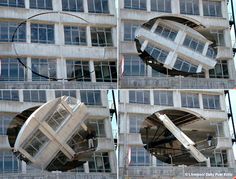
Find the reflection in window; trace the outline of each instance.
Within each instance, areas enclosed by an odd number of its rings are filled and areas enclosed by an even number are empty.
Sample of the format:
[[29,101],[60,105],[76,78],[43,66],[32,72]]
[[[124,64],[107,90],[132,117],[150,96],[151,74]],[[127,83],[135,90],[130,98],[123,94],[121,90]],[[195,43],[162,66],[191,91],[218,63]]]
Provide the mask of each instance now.
[[40,24],[31,24],[31,43],[39,43],[50,44],[54,44],[54,25]]
[[124,7],[128,9],[133,9],[142,10],[146,10],[146,0],[124,0]]
[[[56,78],[57,69],[56,68],[56,60],[48,59],[32,59],[31,62],[31,67],[33,71],[39,73],[41,75],[52,78]],[[46,81],[49,79],[40,76],[33,73],[32,74],[32,80],[35,81]]]
[[140,132],[140,128],[144,118],[143,116],[139,117],[141,116],[131,116],[133,115],[129,116],[129,132],[132,133],[138,133]]
[[124,60],[124,75],[127,76],[145,76],[147,72],[146,71],[146,64],[141,60],[139,56],[135,55],[125,55]]
[[99,82],[115,82],[117,81],[117,77],[116,64],[115,62],[94,62],[94,65],[96,77],[96,81]]
[[211,30],[210,32],[214,38],[215,42],[216,40],[216,45],[219,46],[225,46],[224,33],[224,31],[222,30]]
[[170,91],[154,91],[154,104],[156,105],[169,106],[173,106],[173,93]]
[[15,101],[19,101],[19,92],[16,90],[0,90],[0,100]]
[[203,105],[204,109],[218,109],[222,108],[220,106],[220,96],[218,95],[203,95]]
[[23,93],[24,102],[34,102],[45,103],[46,101],[46,91],[42,90],[24,90]]
[[200,15],[199,12],[199,0],[180,0],[180,13],[183,14],[196,15]]
[[151,11],[164,12],[171,13],[171,0],[151,0]]
[[62,10],[65,11],[79,12],[83,12],[84,11],[83,4],[83,0],[62,0]]
[[76,91],[74,90],[56,90],[55,93],[55,97],[57,98],[63,96],[68,96],[76,98]]
[[229,74],[227,61],[225,60],[219,60],[221,61],[217,61],[217,63],[214,69],[209,70],[209,74],[210,78],[229,78]]
[[53,114],[51,115],[45,120],[51,128],[55,131],[58,129],[65,120],[70,114],[68,110],[62,105],[60,104]]
[[25,0],[1,0],[0,2],[0,6],[4,6],[15,7],[19,7],[24,8],[25,6]]
[[149,43],[146,47],[145,50],[148,54],[152,56],[153,58],[159,62],[164,63],[165,63],[165,61],[169,53],[169,52],[166,51],[159,48],[160,47],[155,47]]
[[196,73],[197,71],[197,66],[190,63],[178,57],[173,68],[177,70],[191,73]]
[[52,0],[30,0],[30,8],[35,9],[43,9],[52,10]]
[[148,153],[147,150],[143,147],[131,147],[131,160],[130,165],[133,166],[149,166],[151,163],[151,159],[149,151]]
[[70,79],[75,79],[77,81],[91,81],[89,66],[89,62],[87,61],[79,61],[71,60],[67,60],[66,63],[67,73],[67,77],[68,79],[72,78]]
[[46,169],[50,171],[56,171],[66,165],[66,164],[69,160],[65,154],[63,152],[59,151],[55,157],[50,163],[47,167]]
[[130,23],[124,23],[124,41],[134,41],[135,37],[135,32],[138,27],[139,27],[139,25]]
[[159,35],[172,41],[174,41],[177,35],[178,31],[177,31],[174,29],[166,26],[162,24],[158,24],[157,29],[156,27],[155,33]]
[[37,154],[40,150],[49,140],[39,129],[34,133],[33,132],[33,136],[32,136],[27,140],[26,141],[26,142],[22,148],[29,154],[33,157]]
[[208,47],[207,51],[206,56],[210,58],[215,59],[217,54],[216,50],[211,46],[208,46]]
[[89,162],[89,171],[92,172],[111,172],[110,164],[109,160],[109,156],[107,152],[102,152],[104,153],[94,153],[92,159],[91,159],[87,162]]
[[86,38],[86,28],[84,27],[67,26],[64,26],[65,43],[67,45],[87,45]]
[[1,151],[0,154],[0,173],[16,173],[21,171],[21,163],[15,156],[12,151]]
[[100,105],[102,104],[101,99],[101,95],[100,91],[96,90],[81,90],[80,93],[81,98],[81,102],[85,103],[87,105]]
[[26,42],[26,24],[24,23],[18,28],[16,32],[15,31],[18,26],[18,23],[14,22],[0,22],[0,42],[11,42],[14,34],[14,42]]
[[91,32],[92,46],[111,46],[113,45],[112,38],[112,29],[110,28],[91,28]]
[[181,99],[182,107],[193,108],[197,108],[201,107],[199,105],[199,98],[198,94],[197,94],[181,93]]
[[91,127],[94,131],[95,129],[96,135],[96,137],[106,137],[105,129],[104,120],[98,120],[94,121],[90,120],[88,124],[90,128]]
[[91,13],[109,13],[109,9],[108,0],[88,0],[88,12]]
[[[5,58],[7,59],[1,59],[0,62],[0,81],[26,81],[26,69],[23,65],[19,63],[17,59],[9,58]],[[22,63],[25,64],[26,64],[26,59],[21,59]]]
[[203,0],[203,12],[204,16],[209,16],[222,17],[221,2],[222,1]]
[[133,103],[146,104],[150,104],[150,91],[129,91],[129,103]]
[[[0,135],[7,135],[7,131],[10,121],[11,123],[12,117],[11,116],[3,115],[1,115],[0,118]],[[2,91],[0,91],[0,101],[2,97]]]
[[192,49],[192,50],[202,54],[205,44],[202,42],[196,39],[194,39],[194,38],[187,35],[184,41],[183,46],[184,46],[188,48]]

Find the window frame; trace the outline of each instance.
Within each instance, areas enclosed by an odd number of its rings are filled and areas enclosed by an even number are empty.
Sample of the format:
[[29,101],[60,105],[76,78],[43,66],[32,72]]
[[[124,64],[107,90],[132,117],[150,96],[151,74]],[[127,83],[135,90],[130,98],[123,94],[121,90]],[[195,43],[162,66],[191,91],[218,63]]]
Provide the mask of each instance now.
[[[29,3],[30,9],[38,9],[49,10],[53,10],[53,6],[52,1],[53,0],[29,0]],[[41,1],[41,4],[43,1],[43,7],[39,6],[42,5],[38,2]],[[36,4],[31,3],[34,1],[35,3]]]
[[[44,44],[55,44],[55,25],[53,24],[44,24],[36,23],[32,23],[30,24],[31,34],[31,43]],[[42,38],[42,34],[45,34],[44,39],[39,39]],[[49,39],[50,33],[52,33],[51,35],[52,39]],[[38,33],[36,34],[34,34],[34,31]]]
[[191,108],[200,108],[200,106],[199,95],[194,93],[190,93],[185,92],[181,93],[181,105],[182,107]]
[[[102,104],[101,91],[97,90],[80,90],[80,96],[81,102],[85,103],[87,105],[96,105],[101,106]],[[89,100],[89,96],[90,98],[92,94],[93,101],[92,102]],[[85,98],[82,97],[86,96],[85,97]]]
[[[95,74],[96,78],[96,82],[117,82],[117,77],[116,64],[115,60],[114,62],[112,61],[102,62],[104,61],[95,61],[94,64]],[[107,72],[108,70],[109,76],[105,76],[106,72],[107,74],[106,70]]]
[[[74,45],[87,46],[87,34],[86,27],[82,26],[70,26],[64,25],[64,39],[65,45]],[[74,39],[78,39],[76,38],[80,39],[78,41],[74,41]],[[75,38],[74,35],[77,35]],[[84,37],[86,38],[83,38]]]

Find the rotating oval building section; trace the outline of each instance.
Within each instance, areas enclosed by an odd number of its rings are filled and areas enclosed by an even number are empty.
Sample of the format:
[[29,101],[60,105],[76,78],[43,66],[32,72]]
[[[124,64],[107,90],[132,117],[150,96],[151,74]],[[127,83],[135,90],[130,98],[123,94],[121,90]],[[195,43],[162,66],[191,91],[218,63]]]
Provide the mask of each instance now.
[[[84,104],[74,98],[63,96],[64,97],[57,98],[46,103],[38,108],[29,116],[27,120],[22,122],[18,127],[20,129],[14,142],[14,138],[10,141],[11,145],[14,143],[14,152],[23,160],[37,168],[44,169],[50,171],[66,171],[75,168],[84,163],[90,158],[91,158],[96,148],[97,143],[94,139],[96,135],[92,129],[87,127],[85,123],[88,116],[88,109]],[[14,131],[9,129],[8,133]],[[19,120],[19,115],[15,118]],[[13,125],[9,126],[13,128]]]

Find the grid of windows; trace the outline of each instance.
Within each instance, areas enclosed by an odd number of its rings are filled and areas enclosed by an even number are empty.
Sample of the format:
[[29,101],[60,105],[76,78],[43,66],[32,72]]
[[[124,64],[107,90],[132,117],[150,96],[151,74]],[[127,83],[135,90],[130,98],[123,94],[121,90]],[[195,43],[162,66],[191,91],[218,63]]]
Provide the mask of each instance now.
[[95,153],[93,154],[93,158],[89,160],[89,171],[92,172],[111,172],[110,164],[109,160],[109,156],[107,152],[103,153]]
[[76,91],[74,90],[55,90],[55,97],[57,98],[63,96],[68,96],[76,98]]
[[117,79],[116,62],[94,62],[94,66],[96,77],[96,82],[116,82],[117,80]]
[[150,104],[150,91],[129,91],[129,103],[133,103],[146,104]]
[[72,78],[70,79],[75,79],[77,81],[91,81],[89,66],[89,62],[87,61],[79,61],[71,60],[67,60],[66,63],[67,73],[67,77],[68,79]]
[[1,151],[0,154],[0,173],[11,173],[20,172],[21,168],[21,163],[15,156],[12,151]]
[[23,98],[25,102],[34,102],[45,103],[46,101],[46,91],[42,90],[24,90],[23,93]]
[[34,43],[39,43],[50,44],[54,44],[54,25],[42,24],[31,24],[31,42]]
[[181,93],[181,99],[182,107],[193,108],[197,108],[201,107],[199,105],[199,98],[198,94],[197,94]]
[[135,32],[136,30],[139,26],[140,25],[129,23],[124,23],[124,41],[133,41],[135,38]]
[[221,1],[204,0],[203,0],[203,12],[204,16],[209,16],[222,17],[221,2]]
[[183,45],[188,48],[192,49],[192,50],[202,54],[205,44],[202,42],[198,40],[193,38],[193,37],[187,35],[184,41]]
[[83,0],[62,0],[62,10],[65,11],[79,12],[83,12],[84,11],[83,4]]
[[25,6],[25,0],[1,0],[0,2],[0,6],[4,6],[15,7],[19,7],[24,8]]
[[[19,63],[17,59],[9,58],[5,59],[0,59],[0,81],[26,81],[26,68],[22,65]],[[21,59],[22,63],[25,64],[26,64],[26,59]]]
[[95,121],[89,121],[89,124],[88,124],[94,131],[95,129],[96,135],[96,137],[106,137],[105,129],[104,120],[97,120]]
[[149,151],[148,153],[147,150],[143,147],[131,147],[131,160],[130,165],[133,166],[147,166],[151,164],[151,159]]
[[229,78],[229,74],[227,61],[225,60],[220,60],[222,61],[218,61],[214,69],[209,70],[209,74],[210,78]]
[[146,74],[147,69],[146,68],[146,64],[141,60],[139,56],[135,55],[125,55],[124,60],[124,75],[127,76],[145,76]]
[[178,31],[177,31],[174,29],[169,27],[162,24],[158,24],[157,29],[156,27],[155,33],[172,41],[174,41],[177,35]]
[[35,9],[43,9],[52,10],[52,0],[30,0],[30,8]]
[[124,0],[124,7],[128,9],[135,9],[140,10],[144,10],[148,9],[146,7],[146,0]]
[[180,13],[183,14],[195,15],[199,15],[199,0],[180,0]]
[[170,91],[154,91],[154,104],[156,105],[169,106],[173,106],[173,93]]
[[133,115],[129,116],[129,132],[132,133],[138,133],[140,132],[140,128],[143,121],[144,117],[142,119],[142,116],[131,116]]
[[109,13],[109,9],[108,0],[88,0],[88,12],[93,13]]
[[191,73],[196,73],[197,71],[197,66],[190,63],[178,57],[173,68],[177,70],[178,70]]
[[157,47],[155,47],[149,43],[146,47],[145,50],[149,55],[150,55],[156,60],[162,63],[165,63],[165,61],[169,53],[170,52],[168,52]]
[[[7,135],[7,129],[9,125],[10,121],[11,123],[12,117],[11,116],[3,115],[1,115],[0,118],[0,135]],[[0,91],[0,97],[0,99],[2,94],[1,93],[3,91]]]
[[14,34],[14,42],[26,42],[26,24],[22,24],[17,30],[15,34],[15,31],[18,26],[19,25],[15,22],[0,22],[0,42],[11,42]]
[[16,90],[0,90],[0,100],[15,101],[19,101],[19,92]]
[[37,154],[40,150],[49,140],[39,129],[27,140],[26,141],[26,142],[22,148],[29,154],[33,157]]
[[80,93],[81,98],[81,102],[85,103],[87,105],[102,105],[101,98],[101,92],[97,90],[81,90]]
[[[31,63],[31,67],[33,71],[39,73],[41,75],[46,76],[52,78],[56,78],[57,69],[56,68],[56,60],[40,59],[32,59]],[[33,73],[32,74],[32,80],[35,81],[45,81],[49,79],[40,76]]]
[[112,38],[112,29],[110,28],[96,28],[92,27],[91,30],[91,36],[92,42],[92,46],[111,46],[113,45]]
[[151,0],[151,11],[152,11],[164,12],[171,13],[172,9],[171,11],[171,0]]
[[86,28],[84,27],[67,26],[64,26],[65,42],[66,45],[87,45],[86,38]]
[[220,106],[220,96],[218,95],[203,95],[203,105],[204,109],[218,109],[222,108]]

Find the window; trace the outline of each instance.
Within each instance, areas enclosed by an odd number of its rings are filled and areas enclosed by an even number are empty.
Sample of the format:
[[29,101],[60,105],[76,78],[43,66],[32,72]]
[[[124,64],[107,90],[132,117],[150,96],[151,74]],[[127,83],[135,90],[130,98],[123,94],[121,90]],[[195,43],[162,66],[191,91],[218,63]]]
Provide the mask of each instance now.
[[50,44],[54,44],[54,25],[40,24],[31,24],[31,42],[34,43],[39,43]]
[[151,164],[151,158],[149,152],[148,153],[144,147],[131,147],[131,160],[130,165],[133,166],[147,166]]
[[32,136],[27,140],[26,141],[26,142],[22,148],[29,154],[33,157],[37,154],[40,150],[49,140],[39,129],[34,133],[33,132],[33,136]]
[[214,38],[215,42],[216,40],[216,45],[221,46],[225,46],[224,33],[224,31],[222,30],[211,30],[210,32]]
[[[57,69],[56,68],[56,60],[48,59],[32,59],[31,63],[31,67],[33,71],[39,73],[40,75],[44,75],[44,76],[52,78],[56,78]],[[32,80],[35,81],[44,81],[48,80],[48,79],[37,75],[33,73],[32,74]]]
[[87,45],[86,38],[86,28],[84,27],[65,26],[64,26],[65,42],[66,45]]
[[151,11],[165,12],[170,13],[171,13],[171,0],[151,0]]
[[199,40],[193,38],[187,35],[184,41],[183,46],[187,47],[188,48],[192,49],[192,50],[202,54],[205,44],[204,43],[199,41]]
[[108,0],[88,0],[88,12],[91,13],[109,13],[109,9]]
[[214,59],[216,58],[217,53],[216,48],[215,50],[212,46],[208,46],[208,49],[206,55],[208,57]]
[[150,104],[150,92],[148,91],[129,91],[129,103],[133,103],[146,104]]
[[197,66],[190,63],[178,57],[175,63],[173,68],[180,71],[191,73],[196,73],[197,71],[198,66],[197,68]]
[[154,103],[155,105],[168,106],[173,106],[173,93],[170,91],[154,91]]
[[140,132],[140,128],[144,118],[144,116],[130,116],[129,119],[129,125],[130,133],[138,133]]
[[147,68],[146,70],[146,65],[139,56],[135,55],[125,55],[124,60],[125,58],[124,65],[124,75],[127,76],[145,76],[146,74]]
[[146,10],[146,0],[124,0],[124,7],[128,9],[133,9],[142,10]]
[[70,114],[64,106],[60,104],[54,113],[51,115],[45,120],[51,128],[55,131],[58,129],[65,120]]
[[66,63],[67,73],[67,77],[68,79],[72,78],[70,79],[75,79],[77,81],[91,81],[89,66],[89,62],[87,61],[79,61],[71,60],[67,60]]
[[107,152],[102,152],[104,153],[93,153],[93,155],[92,159],[89,159],[89,172],[111,172],[110,164],[109,160],[109,156]]
[[74,90],[56,90],[55,93],[55,97],[57,98],[63,96],[68,96],[76,98],[76,91]]
[[145,49],[146,52],[156,60],[161,63],[165,63],[165,61],[169,53],[170,52],[168,52],[157,47],[152,46],[154,45],[148,44]]
[[[26,76],[27,72],[26,68],[21,64],[19,63],[17,59],[9,58],[5,58],[7,59],[0,59],[0,81],[25,81],[27,80]],[[21,59],[22,63],[25,64],[26,64],[26,59]]]
[[62,0],[62,10],[65,11],[81,12],[85,11],[84,10],[83,5],[83,0]]
[[24,102],[34,102],[45,103],[46,101],[46,92],[42,90],[24,90],[23,92]]
[[220,151],[214,151],[214,152],[210,158],[210,162],[212,167],[228,167],[227,152],[224,150]]
[[61,169],[64,168],[64,167],[69,160],[65,154],[63,152],[59,151],[55,157],[50,163],[47,167],[46,169],[49,171],[56,171],[61,168]]
[[203,0],[203,12],[204,16],[209,16],[222,17],[221,2],[222,1]]
[[15,156],[12,151],[1,151],[0,154],[0,173],[16,173],[21,172],[21,163]]
[[[0,118],[0,135],[7,135],[7,130],[10,123],[12,119],[12,117],[10,116],[1,115]],[[2,96],[1,95],[2,91],[0,91],[0,99]]]
[[91,28],[91,32],[92,46],[111,46],[113,45],[112,40],[112,32],[111,28]]
[[183,14],[196,15],[200,15],[199,12],[199,0],[180,0],[180,13]]
[[99,82],[116,82],[117,80],[117,79],[116,62],[94,62],[94,65],[96,77],[96,81]]
[[203,95],[203,105],[204,109],[221,109],[220,104],[220,96],[218,95]]
[[209,70],[209,74],[210,78],[229,78],[228,65],[226,60],[221,60],[219,61],[218,61],[214,69]]
[[128,23],[124,23],[124,41],[134,41],[135,37],[135,33],[136,29],[140,26],[139,25]]
[[197,108],[201,107],[199,105],[199,98],[198,94],[191,94],[185,93],[181,93],[181,99],[182,107],[193,108]]
[[[166,77],[167,75],[163,73],[159,72],[159,71],[152,68],[152,77]],[[166,70],[168,70],[167,68]]]
[[102,105],[101,99],[101,95],[100,91],[96,90],[81,90],[80,93],[81,98],[81,102],[83,102],[87,105]]
[[15,7],[19,7],[24,8],[25,6],[24,1],[26,0],[1,0],[0,2],[0,6],[4,6]]
[[26,24],[24,23],[18,28],[16,32],[15,31],[18,26],[18,23],[14,22],[0,22],[0,42],[11,42],[14,34],[14,42],[26,42]]
[[15,101],[19,101],[19,94],[17,90],[0,90],[0,100]]
[[174,41],[177,35],[178,31],[177,31],[172,28],[166,26],[162,24],[158,24],[157,29],[156,27],[155,33],[159,35],[172,41]]
[[30,8],[35,9],[43,9],[52,10],[52,0],[30,0]]
[[90,119],[88,126],[91,127],[94,131],[95,129],[96,135],[96,137],[106,137],[104,122],[105,122],[104,120],[100,120],[92,121]]

